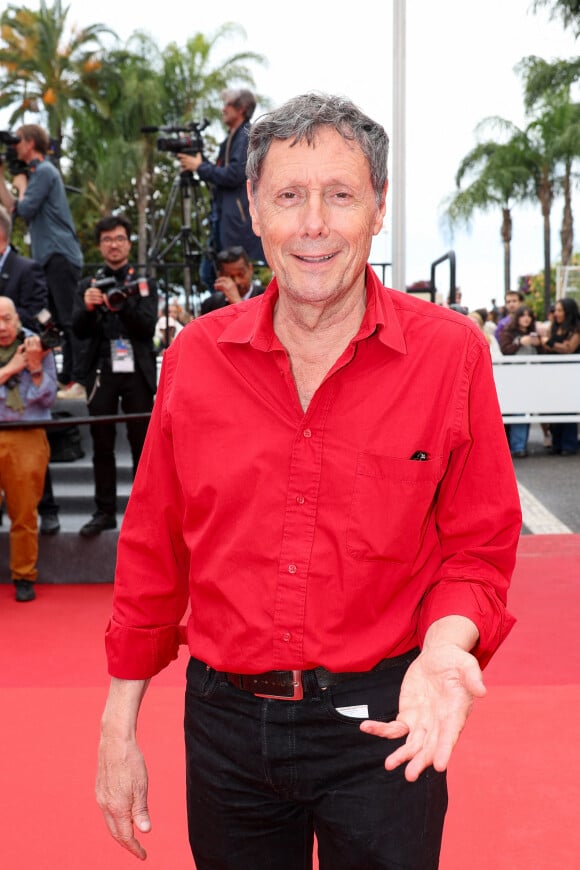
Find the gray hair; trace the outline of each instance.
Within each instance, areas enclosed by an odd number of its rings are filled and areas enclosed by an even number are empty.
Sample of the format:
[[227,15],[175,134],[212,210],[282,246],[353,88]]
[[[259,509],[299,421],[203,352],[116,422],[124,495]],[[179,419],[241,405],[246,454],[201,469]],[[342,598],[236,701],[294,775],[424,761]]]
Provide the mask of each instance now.
[[334,128],[345,140],[357,142],[368,162],[376,199],[379,204],[388,176],[387,164],[389,143],[388,135],[382,126],[365,115],[354,103],[343,97],[312,92],[294,97],[277,109],[261,116],[251,127],[246,168],[247,176],[255,192],[259,183],[264,161],[273,140],[292,140],[292,146],[305,140],[310,146],[315,142],[317,129],[324,126]]
[[10,215],[4,206],[0,205],[0,231],[5,238],[7,242],[10,242],[12,229],[12,220]]
[[224,104],[231,103],[237,109],[243,111],[245,120],[249,121],[255,111],[256,103],[256,99],[253,93],[246,89],[227,89],[221,92],[221,98]]

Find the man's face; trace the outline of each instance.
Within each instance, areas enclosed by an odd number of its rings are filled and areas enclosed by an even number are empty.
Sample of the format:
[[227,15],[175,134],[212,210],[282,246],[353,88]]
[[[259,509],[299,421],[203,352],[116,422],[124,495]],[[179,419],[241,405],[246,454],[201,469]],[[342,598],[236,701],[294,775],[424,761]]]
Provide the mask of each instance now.
[[521,304],[518,295],[506,295],[506,308],[509,313],[513,313],[519,306]]
[[15,146],[16,153],[19,160],[28,163],[32,158],[32,154],[34,150],[34,143],[32,140],[28,140],[23,137],[20,129],[16,131],[16,135],[21,139]]
[[19,318],[10,300],[4,299],[0,301],[0,347],[8,347],[15,341],[19,328]]
[[219,276],[231,278],[234,282],[241,296],[243,296],[249,291],[253,274],[253,267],[245,262],[246,261],[242,258],[230,263],[219,263]]
[[321,305],[347,295],[363,291],[365,265],[369,256],[372,237],[380,231],[385,213],[386,184],[379,205],[372,186],[368,162],[358,145],[345,140],[333,129],[322,127],[318,130],[313,148],[304,141],[294,146],[285,140],[273,140],[264,162],[261,177],[255,197],[248,185],[254,231],[261,237],[267,261],[277,278],[281,292],[296,302]]
[[230,130],[234,130],[244,122],[244,114],[242,108],[237,108],[230,102],[226,102],[222,108],[222,117],[224,125]]
[[123,267],[128,261],[131,243],[123,226],[119,226],[101,233],[99,241],[99,248],[102,256],[106,264],[113,270],[117,270]]

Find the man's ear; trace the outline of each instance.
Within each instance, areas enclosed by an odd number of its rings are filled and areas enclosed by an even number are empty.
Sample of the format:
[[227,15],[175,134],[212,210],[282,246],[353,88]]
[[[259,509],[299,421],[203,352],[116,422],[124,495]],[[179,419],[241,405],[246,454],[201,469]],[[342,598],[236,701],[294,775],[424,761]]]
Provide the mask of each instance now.
[[252,183],[248,179],[247,183],[247,190],[249,205],[249,210],[252,222],[252,227],[255,235],[260,236],[260,225],[257,213]]

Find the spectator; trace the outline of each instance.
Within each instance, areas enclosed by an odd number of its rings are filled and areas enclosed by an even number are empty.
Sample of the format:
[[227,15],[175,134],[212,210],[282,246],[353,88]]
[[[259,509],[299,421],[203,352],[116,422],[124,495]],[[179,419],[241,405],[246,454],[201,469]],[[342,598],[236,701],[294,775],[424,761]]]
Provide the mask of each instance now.
[[345,98],[306,93],[262,117],[252,126],[248,163],[252,217],[276,276],[258,304],[240,303],[195,319],[167,350],[145,450],[120,535],[112,612],[106,638],[111,684],[101,726],[97,796],[112,836],[137,857],[146,858],[138,837],[150,829],[145,764],[136,739],[138,713],[150,679],[177,656],[180,643],[189,643],[185,724],[189,836],[198,870],[311,867],[314,834],[324,868],[437,868],[447,797],[445,769],[475,698],[485,693],[481,670],[514,623],[505,602],[522,523],[515,479],[503,431],[487,344],[468,318],[382,286],[368,261],[373,236],[381,231],[386,208],[388,141],[385,130]]
[[[186,325],[192,319],[190,314],[183,310],[182,306],[174,300],[168,304],[168,314],[182,326]],[[160,315],[166,312],[162,311],[161,310]]]
[[[78,338],[87,340],[86,363],[87,368],[88,408],[92,416],[117,415],[119,403],[124,414],[143,414],[151,411],[156,387],[156,363],[153,346],[157,307],[157,293],[153,282],[143,279],[137,282],[134,269],[130,266],[131,228],[129,221],[121,215],[103,217],[96,225],[95,235],[105,265],[97,273],[97,280],[110,279],[112,288],[99,289],[95,278],[82,281],[76,295],[73,325]],[[91,519],[79,530],[82,537],[91,537],[116,527],[117,504],[115,446],[116,427],[114,423],[96,421],[90,425],[92,439],[96,510]],[[144,442],[148,420],[127,420],[127,432],[135,473]],[[110,291],[121,289],[121,303],[113,305],[110,300]]]
[[202,302],[201,309],[202,314],[264,293],[264,288],[261,282],[253,277],[253,265],[242,246],[234,246],[223,250],[217,256],[218,277],[214,285],[215,291]]
[[[577,302],[572,298],[566,297],[555,302],[554,317],[549,336],[543,339],[544,343],[544,350],[549,353],[568,354],[580,353],[580,317]],[[566,456],[574,455],[579,451],[578,423],[551,423],[552,443],[551,453]]]
[[39,421],[39,427],[0,430],[0,488],[3,492],[7,511],[11,523],[9,532],[10,568],[17,602],[30,602],[36,597],[34,585],[38,575],[37,565],[38,551],[37,506],[42,494],[50,450],[42,422],[50,419],[50,409],[56,398],[56,369],[53,355],[42,348],[40,338],[21,326],[13,300],[7,297],[0,297],[0,418],[1,422],[16,421]]
[[[4,207],[0,205],[0,294],[12,298],[21,324],[32,332],[38,332],[39,326],[37,315],[46,310],[48,305],[48,290],[43,270],[36,261],[19,255],[10,243],[11,235],[11,218]],[[44,535],[53,535],[58,533],[60,526],[58,513],[59,507],[53,495],[50,467],[48,464],[42,498],[37,506],[40,517],[40,533]]]
[[[499,341],[501,350],[504,355],[530,355],[543,352],[542,340],[537,333],[535,316],[531,308],[526,305],[520,305],[512,314],[508,322],[501,331]],[[529,435],[529,423],[510,423],[508,435],[511,453],[514,458],[523,458],[527,456],[527,446]]]
[[488,343],[492,359],[501,356],[501,350],[498,342],[494,335],[486,327],[487,321],[484,320],[481,313],[477,310],[469,313],[468,317],[475,322],[479,329],[483,332],[485,339]]
[[524,299],[523,293],[519,291],[507,291],[505,298],[505,312],[498,322],[495,331],[495,336],[499,342],[502,329],[509,323],[511,316],[519,306],[523,303]]
[[76,341],[72,331],[72,313],[74,296],[83,262],[81,249],[75,230],[62,179],[58,170],[48,158],[51,143],[47,133],[40,125],[24,124],[15,133],[21,139],[15,146],[19,160],[27,164],[28,172],[15,175],[11,181],[17,193],[16,197],[7,189],[2,168],[0,168],[0,201],[28,224],[31,239],[32,257],[44,268],[49,294],[49,304],[53,319],[62,331],[62,368],[60,379],[64,386],[60,393],[59,398],[87,398],[81,381],[82,361],[82,348]]
[[183,325],[175,317],[161,313],[156,323],[154,335],[154,348],[156,353],[162,354],[164,350],[168,347],[179,332],[183,329]]
[[[264,253],[260,239],[254,233],[249,212],[246,184],[246,164],[248,144],[249,122],[255,110],[256,100],[253,94],[246,89],[234,90],[229,89],[222,92],[222,115],[224,124],[228,130],[228,137],[221,143],[216,164],[211,163],[200,153],[193,155],[178,154],[182,171],[196,172],[201,179],[209,184],[213,192],[212,223],[212,243],[214,254],[225,248],[237,245],[243,246],[249,258],[255,261],[264,261]],[[207,286],[212,286],[216,271],[211,274],[207,273],[203,276]]]

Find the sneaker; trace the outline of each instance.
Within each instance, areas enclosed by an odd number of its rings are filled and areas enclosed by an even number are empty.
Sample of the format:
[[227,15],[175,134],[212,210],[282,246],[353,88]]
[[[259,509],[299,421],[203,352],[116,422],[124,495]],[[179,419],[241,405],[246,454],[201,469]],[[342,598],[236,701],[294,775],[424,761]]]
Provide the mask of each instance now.
[[17,580],[14,580],[15,592],[15,600],[18,602],[28,602],[34,600],[36,596],[33,582],[28,580],[21,579]]
[[86,401],[87,397],[85,388],[80,384],[76,382],[72,382],[65,388],[58,390],[57,395],[57,399],[69,399],[82,400]]
[[93,516],[90,521],[81,527],[79,534],[84,537],[91,537],[99,535],[102,532],[106,530],[115,529],[117,524],[115,515],[107,514],[101,511],[97,511]]

